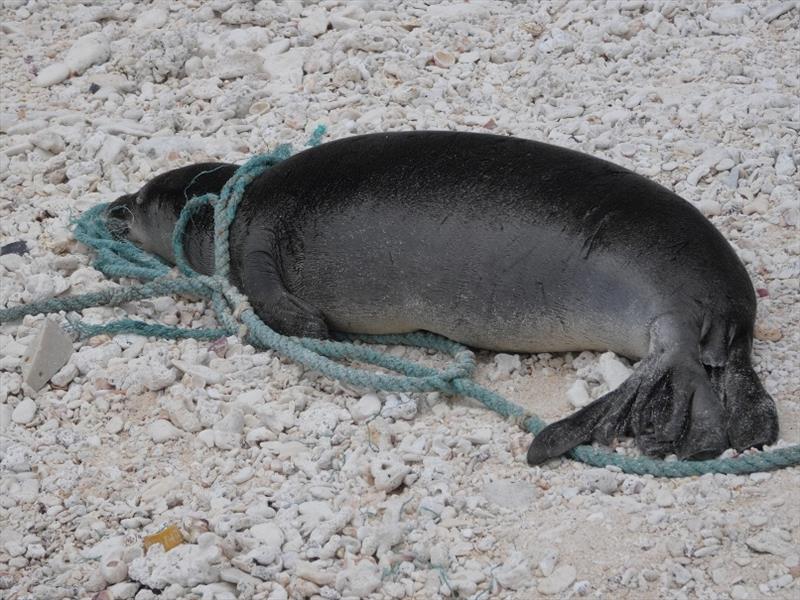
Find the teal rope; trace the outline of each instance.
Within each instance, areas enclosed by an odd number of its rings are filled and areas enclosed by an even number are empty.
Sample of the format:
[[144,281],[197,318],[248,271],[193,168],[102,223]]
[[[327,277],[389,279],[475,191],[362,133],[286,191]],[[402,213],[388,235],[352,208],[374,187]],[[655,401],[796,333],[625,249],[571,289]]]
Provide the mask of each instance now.
[[[236,334],[260,349],[271,349],[327,376],[359,387],[405,392],[440,392],[471,397],[501,416],[518,420],[525,430],[536,435],[546,426],[545,422],[494,392],[479,385],[471,379],[475,366],[475,356],[467,347],[440,336],[423,332],[401,335],[359,336],[336,334],[334,341],[284,336],[267,327],[254,312],[246,297],[230,284],[229,231],[247,186],[267,169],[291,156],[291,147],[284,145],[267,154],[256,156],[241,166],[223,188],[219,196],[211,194],[193,198],[185,205],[174,230],[172,242],[178,273],[155,257],[124,240],[116,240],[107,227],[104,215],[107,204],[101,204],[85,212],[74,224],[74,237],[95,251],[94,267],[110,277],[127,277],[139,279],[147,283],[64,298],[59,298],[0,310],[0,322],[12,321],[31,314],[78,311],[91,306],[116,306],[130,301],[170,294],[186,294],[209,299],[221,326],[211,329],[187,329],[127,319],[96,326],[68,317],[69,326],[80,336],[127,333],[172,339],[189,338],[209,340]],[[736,458],[699,461],[664,461],[645,457],[633,458],[588,446],[577,447],[567,454],[571,458],[596,467],[615,466],[625,472],[667,477],[681,477],[711,473],[743,474],[777,469],[800,464],[800,444],[768,452],[741,455]],[[183,238],[192,215],[209,204],[213,207],[215,228],[214,276],[198,274],[189,265],[184,252]],[[430,349],[450,356],[453,360],[446,368],[439,370],[380,352],[355,341],[373,344],[399,344]],[[399,373],[394,375],[345,366],[343,360],[357,361]],[[325,130],[321,125],[313,133],[309,145],[318,145]]]

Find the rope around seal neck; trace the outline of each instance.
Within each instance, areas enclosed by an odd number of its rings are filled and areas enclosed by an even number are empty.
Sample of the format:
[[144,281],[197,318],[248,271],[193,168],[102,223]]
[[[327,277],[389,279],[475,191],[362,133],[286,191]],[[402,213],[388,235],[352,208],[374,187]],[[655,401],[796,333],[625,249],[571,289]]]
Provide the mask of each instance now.
[[[76,311],[95,306],[117,306],[131,301],[171,294],[187,294],[209,299],[219,322],[219,328],[187,329],[129,319],[124,319],[101,325],[89,324],[68,316],[69,327],[82,338],[103,334],[127,333],[172,339],[189,338],[208,340],[234,335],[261,349],[271,349],[328,377],[360,387],[405,392],[437,392],[474,398],[499,415],[517,421],[524,430],[536,435],[547,425],[540,418],[470,379],[475,367],[474,354],[466,347],[442,336],[421,332],[399,335],[363,335],[335,334],[333,341],[284,336],[267,327],[254,312],[247,299],[229,282],[230,266],[229,231],[247,186],[267,169],[292,155],[291,146],[281,145],[272,152],[254,157],[241,166],[225,185],[219,195],[208,194],[190,199],[179,216],[172,239],[178,274],[156,258],[125,240],[116,240],[106,226],[104,203],[88,210],[74,222],[74,237],[95,251],[94,267],[109,277],[135,278],[147,282],[122,289],[112,289],[64,298],[57,298],[0,310],[0,323],[16,320],[26,315]],[[643,457],[630,457],[586,445],[574,448],[566,456],[595,467],[613,466],[624,472],[665,477],[683,477],[713,473],[742,474],[778,469],[800,464],[800,445],[763,452],[748,453],[731,458],[696,461],[667,461]],[[209,204],[213,207],[215,236],[214,275],[208,276],[195,272],[186,261],[183,240],[188,222],[194,213]],[[429,349],[450,355],[452,362],[442,371],[380,352],[361,344],[399,344]],[[398,373],[393,375],[342,365],[345,360],[356,361]],[[318,126],[307,145],[317,146],[325,132],[324,126]]]

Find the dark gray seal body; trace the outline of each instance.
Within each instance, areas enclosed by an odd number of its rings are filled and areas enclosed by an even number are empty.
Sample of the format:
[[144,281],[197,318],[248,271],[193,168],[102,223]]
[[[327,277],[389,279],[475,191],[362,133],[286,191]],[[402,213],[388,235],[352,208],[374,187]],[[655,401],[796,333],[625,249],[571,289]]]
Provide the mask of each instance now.
[[[699,458],[713,456],[729,446],[742,449],[774,442],[778,434],[775,406],[753,371],[750,360],[756,304],[754,290],[745,269],[726,240],[693,206],[663,187],[622,167],[570,150],[528,140],[493,135],[446,132],[410,132],[356,136],[305,150],[265,172],[248,187],[231,231],[232,278],[267,324],[288,335],[326,337],[329,330],[364,333],[398,333],[425,329],[477,348],[515,352],[610,350],[641,362],[630,378],[617,389],[536,436],[527,458],[536,464],[592,439],[607,443],[621,435],[633,435],[644,452]],[[115,201],[108,215],[126,220],[128,238],[172,262],[169,235],[186,198],[209,191],[218,192],[237,166],[203,163],[164,173],[135,193]],[[201,272],[211,272],[213,246],[210,210],[191,224],[186,251],[192,265]]]

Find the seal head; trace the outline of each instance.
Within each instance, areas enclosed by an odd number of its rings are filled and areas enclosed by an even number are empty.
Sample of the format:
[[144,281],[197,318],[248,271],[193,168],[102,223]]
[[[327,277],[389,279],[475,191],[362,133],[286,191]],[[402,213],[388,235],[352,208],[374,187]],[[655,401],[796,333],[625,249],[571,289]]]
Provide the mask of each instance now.
[[[172,170],[154,177],[136,193],[121,196],[110,204],[106,212],[107,225],[112,233],[121,238],[126,238],[144,250],[160,257],[171,265],[176,261],[172,248],[172,233],[183,206],[191,198],[208,193],[219,193],[238,167],[228,163],[201,163]],[[190,264],[197,270],[209,274],[213,269],[213,212],[209,209],[199,211],[189,224],[186,249]]]

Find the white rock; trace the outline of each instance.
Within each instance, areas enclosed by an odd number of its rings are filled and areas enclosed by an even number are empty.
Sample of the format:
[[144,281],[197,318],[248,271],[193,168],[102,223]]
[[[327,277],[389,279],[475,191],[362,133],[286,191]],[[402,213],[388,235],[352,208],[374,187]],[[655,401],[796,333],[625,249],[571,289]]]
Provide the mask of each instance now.
[[742,21],[742,19],[750,13],[750,8],[744,4],[727,4],[712,8],[709,14],[710,20],[720,24],[738,23]]
[[349,411],[354,421],[359,424],[367,421],[378,415],[381,411],[382,405],[379,397],[375,393],[370,393],[363,396],[357,401],[353,403],[349,406]]
[[607,352],[600,355],[598,363],[598,368],[603,379],[611,390],[617,389],[630,375],[632,371],[618,359],[614,353]]
[[516,552],[511,555],[507,563],[502,564],[494,571],[494,575],[498,582],[505,588],[515,590],[523,588],[529,585],[533,580],[530,567],[528,560]]
[[472,443],[476,445],[484,445],[491,442],[493,434],[493,430],[488,427],[476,429],[467,433],[465,437]]
[[151,438],[154,443],[162,443],[170,440],[179,438],[181,435],[181,431],[172,425],[169,421],[162,419],[157,419],[148,426],[148,432]]
[[566,394],[569,402],[574,408],[581,408],[589,404],[592,400],[587,383],[582,379],[577,379],[568,390]]
[[159,500],[177,488],[180,483],[175,477],[167,476],[150,481],[142,491],[140,501],[142,505],[147,505]]
[[48,299],[57,296],[69,288],[69,283],[60,275],[40,273],[36,273],[27,277],[25,284],[25,289],[31,296],[32,301],[38,301]]
[[193,82],[190,88],[190,92],[195,98],[205,100],[210,100],[219,96],[223,93],[220,88],[222,81],[220,78],[214,77],[215,78],[204,79],[200,79]]
[[50,378],[50,381],[53,386],[60,387],[66,387],[78,374],[78,367],[71,363],[67,363],[56,373]]
[[265,46],[261,52],[261,54],[267,58],[279,55],[285,53],[291,46],[290,40],[283,38],[275,41]]
[[213,448],[215,445],[215,432],[209,428],[198,433],[197,434],[198,439],[209,448]]
[[333,29],[338,30],[344,30],[351,29],[359,27],[360,23],[358,20],[335,14],[330,15],[330,23]]
[[691,171],[687,177],[687,183],[692,186],[696,186],[702,178],[710,172],[711,168],[709,165],[704,164],[700,164]]
[[175,426],[184,431],[191,433],[199,432],[203,428],[197,415],[187,407],[187,403],[181,397],[173,397],[165,399],[164,403],[169,419]]
[[10,405],[6,404],[0,404],[0,433],[5,433],[9,428],[13,420],[12,417],[13,411]]
[[444,544],[435,544],[430,549],[430,561],[433,567],[448,568],[450,564],[450,557],[447,548]]
[[746,540],[746,544],[752,550],[759,553],[766,553],[784,557],[788,556],[796,552],[796,547],[780,538],[777,534],[771,531],[762,531]]
[[391,491],[398,488],[403,482],[405,478],[411,471],[409,467],[395,458],[391,455],[387,453],[382,453],[372,460],[370,464],[370,471],[372,475],[376,489],[383,491]]
[[[241,447],[242,434],[225,431],[221,431],[215,430],[211,431],[207,430],[212,434],[213,445],[220,449],[227,450],[232,450]],[[207,432],[204,431],[197,435],[201,436]]]
[[504,380],[509,378],[512,372],[517,371],[521,368],[521,361],[519,355],[512,355],[503,353],[495,354],[494,363],[494,369],[489,375],[489,379],[492,381]]
[[612,494],[617,490],[618,484],[615,474],[605,469],[594,468],[585,472],[582,477],[585,485],[591,490],[596,490],[606,494]]
[[240,484],[244,483],[248,481],[253,477],[254,473],[254,468],[248,466],[241,469],[237,472],[232,475],[231,480],[236,484]]
[[295,568],[295,574],[296,576],[312,582],[320,586],[330,586],[335,584],[336,577],[335,573],[324,570],[310,563],[299,560]]
[[745,215],[757,214],[764,215],[768,212],[769,208],[769,204],[767,199],[763,196],[759,196],[759,197],[743,206],[742,211]]
[[271,548],[276,552],[280,552],[285,539],[282,529],[276,523],[263,523],[252,526],[249,530],[251,536],[262,545]]
[[72,74],[80,75],[93,65],[106,62],[110,56],[110,46],[109,41],[106,36],[99,32],[96,32],[85,35],[77,40],[66,54],[64,61],[69,68]]
[[100,569],[100,573],[107,583],[112,585],[121,582],[127,578],[128,572],[128,566],[122,556],[122,552],[117,551],[101,560]]
[[251,75],[258,75],[264,71],[264,58],[258,54],[252,51],[244,49],[239,49],[220,57],[216,62],[213,70],[215,75],[221,79],[233,79]]
[[137,29],[158,29],[163,27],[167,23],[168,17],[168,11],[163,8],[153,8],[142,12],[136,19],[134,26]]
[[675,501],[674,497],[670,490],[666,489],[660,489],[656,494],[655,500],[657,505],[663,508],[669,507],[673,505]]
[[38,409],[35,401],[29,398],[25,398],[15,407],[12,413],[12,420],[16,423],[23,425],[26,425],[32,422]]
[[365,598],[380,587],[382,583],[381,573],[377,565],[369,560],[362,560],[354,566],[339,572],[336,578],[335,588],[344,596],[351,596],[359,598]]
[[768,7],[762,14],[764,20],[769,23],[780,17],[790,11],[797,6],[795,1],[784,1],[782,2],[778,2]]
[[709,199],[704,199],[699,202],[697,206],[700,211],[707,217],[720,215],[722,211],[722,208],[719,202]]
[[177,375],[175,370],[164,365],[154,364],[147,367],[141,380],[142,384],[150,391],[156,391],[164,389],[170,386],[176,381]]
[[90,560],[101,560],[104,556],[108,556],[117,551],[123,551],[125,547],[125,535],[114,536],[106,537],[96,543],[85,548],[80,551],[80,556],[85,559]]
[[[321,401],[315,401],[298,416],[297,424],[301,432],[308,435],[327,437],[333,434],[340,420],[347,419],[349,422],[350,414],[331,402]],[[264,423],[269,427],[270,423]]]
[[40,71],[34,80],[34,85],[42,87],[48,87],[66,80],[70,74],[70,68],[66,63],[60,62],[56,62],[46,67]]
[[249,410],[254,411],[261,407],[263,407],[268,400],[267,397],[262,389],[253,389],[241,393],[236,396],[236,403],[247,407]]
[[268,428],[264,427],[256,427],[248,431],[245,438],[247,443],[250,445],[255,445],[265,441],[273,441],[277,439],[277,434]]
[[617,124],[626,122],[630,117],[631,113],[629,110],[622,108],[616,108],[607,111],[602,115],[601,119],[604,124],[612,127]]
[[571,565],[565,565],[556,568],[554,572],[549,576],[540,581],[537,587],[538,592],[545,595],[556,595],[561,593],[571,586],[575,580],[577,572],[575,567]]
[[62,136],[50,130],[44,130],[36,133],[29,138],[33,145],[52,154],[61,154],[65,149],[65,142]]
[[72,356],[71,360],[77,367],[81,375],[86,375],[92,370],[98,368],[105,368],[111,358],[119,357],[122,353],[121,347],[115,342],[112,341],[95,347],[83,347],[76,353]]
[[112,165],[119,162],[123,154],[126,147],[126,143],[122,138],[112,135],[107,135],[102,145],[96,154],[96,158],[102,163],[106,165]]
[[264,65],[266,70],[269,74],[271,83],[281,83],[295,87],[300,85],[303,80],[303,65],[305,61],[306,50],[302,48],[293,48],[280,55],[267,56]]
[[318,36],[322,34],[327,30],[329,23],[327,12],[322,8],[310,10],[307,16],[299,20],[298,25],[298,30],[302,33],[314,36]]
[[388,418],[406,420],[411,420],[417,415],[417,403],[414,398],[402,393],[398,394],[388,394],[380,414],[383,418]]
[[438,50],[433,53],[433,60],[436,65],[443,68],[448,68],[454,65],[456,61],[456,57],[452,53],[445,50]]
[[792,175],[796,172],[796,167],[793,159],[791,155],[787,153],[780,153],[775,162],[775,171],[777,175],[787,177]]
[[202,584],[219,581],[222,556],[220,549],[215,545],[203,546],[191,544],[182,544],[165,553],[161,544],[156,544],[150,547],[146,556],[134,559],[129,566],[129,579],[137,581],[151,588],[161,590],[173,584],[189,588]]
[[217,371],[203,365],[189,363],[185,361],[177,359],[173,359],[172,364],[180,370],[185,373],[198,378],[208,385],[213,385],[221,383],[223,379],[222,375]]
[[115,600],[127,600],[133,598],[141,586],[135,582],[120,582],[109,587],[108,590],[111,594],[111,597]]
[[544,576],[547,577],[551,575],[555,569],[558,559],[558,551],[554,549],[549,549],[545,554],[545,556],[539,561],[538,566]]
[[228,414],[214,425],[214,429],[217,431],[227,432],[239,434],[243,431],[245,422],[244,421],[244,416],[241,410],[237,408],[231,408]]
[[5,543],[4,547],[7,553],[12,557],[20,556],[25,554],[26,549],[24,545],[12,540]]
[[119,416],[115,415],[107,422],[105,428],[108,433],[113,434],[119,433],[124,428],[124,422]]
[[31,119],[19,122],[18,122],[13,125],[8,127],[6,133],[9,135],[30,135],[48,127],[48,122],[43,119]]
[[50,319],[46,319],[28,347],[22,363],[23,380],[32,388],[38,391],[57,373],[66,365],[73,353],[72,341],[69,335],[56,323]]

